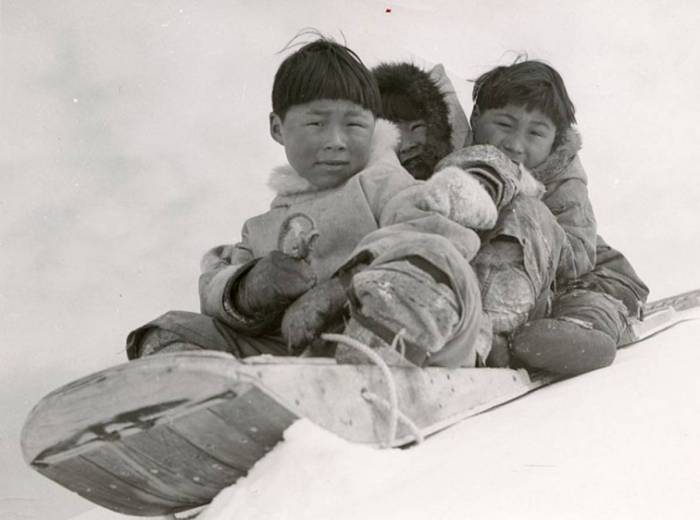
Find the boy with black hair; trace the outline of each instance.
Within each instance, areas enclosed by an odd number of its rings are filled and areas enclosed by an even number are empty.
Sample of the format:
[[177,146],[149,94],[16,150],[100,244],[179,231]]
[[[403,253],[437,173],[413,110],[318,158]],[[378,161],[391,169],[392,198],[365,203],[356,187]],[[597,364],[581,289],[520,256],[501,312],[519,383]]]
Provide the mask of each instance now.
[[[565,233],[564,241],[554,243],[560,248],[550,295],[548,284],[536,293],[538,303],[531,312],[530,321],[521,328],[516,327],[510,341],[511,354],[527,366],[564,374],[573,374],[608,365],[614,360],[616,347],[630,340],[628,316],[637,316],[648,295],[648,289],[622,254],[612,249],[597,235],[596,222],[587,189],[587,177],[578,156],[582,141],[575,127],[575,110],[560,74],[546,63],[530,60],[496,68],[477,78],[473,91],[474,107],[471,118],[475,143],[495,145],[513,160],[528,168],[546,189],[542,200]],[[477,272],[491,270],[499,252],[511,251],[514,265],[525,262],[521,272],[528,274],[528,259],[539,255],[532,251],[543,243],[533,239],[522,216],[507,212],[502,214],[496,227],[484,239],[485,245],[473,263]],[[505,254],[496,263],[502,264],[509,256]]]
[[[245,221],[240,242],[215,248],[204,256],[200,281],[201,314],[172,311],[132,332],[126,341],[129,358],[184,349],[210,349],[226,351],[240,358],[261,354],[287,355],[300,353],[326,331],[338,330],[375,348],[390,363],[410,362],[420,366],[474,366],[484,361],[490,347],[490,330],[481,310],[478,283],[468,262],[479,248],[478,236],[468,228],[475,206],[460,207],[461,196],[435,203],[399,164],[394,149],[398,143],[398,131],[390,123],[376,118],[380,111],[380,98],[375,79],[350,48],[322,38],[303,46],[286,58],[275,75],[269,124],[272,138],[283,146],[290,165],[274,170],[269,184],[277,194],[268,212]],[[392,349],[391,342],[400,332],[405,343],[405,359]],[[335,356],[342,361],[353,361],[353,357],[339,345]],[[488,206],[494,205],[486,194],[481,200]],[[459,224],[447,218],[457,216]]]

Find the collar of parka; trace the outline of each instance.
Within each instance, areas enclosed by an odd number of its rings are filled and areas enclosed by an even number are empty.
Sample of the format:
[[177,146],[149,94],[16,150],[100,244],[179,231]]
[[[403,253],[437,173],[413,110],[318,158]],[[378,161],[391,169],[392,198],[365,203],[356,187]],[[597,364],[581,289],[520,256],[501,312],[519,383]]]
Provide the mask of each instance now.
[[[305,193],[323,191],[323,189],[316,187],[294,170],[290,164],[274,167],[269,177],[267,184],[277,196],[287,196]],[[396,154],[400,138],[399,130],[395,125],[387,120],[378,118],[375,123],[375,128],[371,139],[370,156],[365,169],[382,161],[386,154]]]
[[582,139],[580,134],[574,127],[570,127],[563,135],[562,140],[550,154],[544,162],[531,170],[535,177],[542,182],[547,183],[555,179],[564,173],[582,147]]

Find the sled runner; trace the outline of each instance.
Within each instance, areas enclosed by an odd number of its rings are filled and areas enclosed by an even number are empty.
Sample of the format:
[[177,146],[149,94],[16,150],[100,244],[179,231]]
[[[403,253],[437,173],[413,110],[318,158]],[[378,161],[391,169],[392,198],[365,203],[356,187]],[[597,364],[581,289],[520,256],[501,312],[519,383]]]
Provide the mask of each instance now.
[[[337,365],[333,359],[261,357],[239,360],[220,352],[183,352],[149,357],[106,369],[59,388],[42,399],[29,414],[22,433],[22,449],[26,462],[39,472],[94,503],[125,514],[152,516],[187,510],[207,503],[222,489],[240,478],[282,438],[283,431],[301,416],[347,440],[372,446],[404,446],[466,418],[506,402],[557,379],[552,376],[511,369],[462,369],[391,367],[372,365]],[[634,324],[638,341],[684,320],[700,318],[700,290],[648,304],[644,319]],[[395,421],[399,412],[405,419]]]

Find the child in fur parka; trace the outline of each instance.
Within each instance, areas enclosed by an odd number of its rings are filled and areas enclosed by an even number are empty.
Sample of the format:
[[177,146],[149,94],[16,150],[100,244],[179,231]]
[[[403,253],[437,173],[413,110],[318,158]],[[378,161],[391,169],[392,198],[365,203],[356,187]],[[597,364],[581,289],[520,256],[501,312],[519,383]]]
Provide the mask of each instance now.
[[[587,179],[577,155],[581,139],[573,128],[573,108],[560,77],[551,67],[533,61],[495,69],[478,79],[474,88],[474,143],[495,145],[520,165],[528,166],[547,189],[541,202],[523,195],[537,195],[537,190],[508,190],[506,180],[496,175],[482,175],[480,180],[491,189],[499,209],[498,224],[481,234],[484,245],[472,262],[480,282],[484,309],[491,317],[495,334],[489,365],[502,366],[509,364],[511,347],[518,363],[559,373],[574,374],[609,364],[614,358],[616,347],[630,340],[627,317],[637,315],[649,292],[624,256],[611,248],[596,233],[595,219],[587,193]],[[411,64],[382,64],[374,70],[380,85],[385,117],[402,123],[402,139],[409,143],[443,139],[442,150],[447,148],[447,110],[454,112],[447,94],[430,75]],[[472,147],[455,152],[435,166],[437,170],[466,166],[465,155],[473,156]],[[411,161],[403,164],[416,176],[427,177],[420,171],[413,171]],[[414,128],[422,130],[418,140]]]
[[[322,39],[301,47],[284,61],[275,75],[270,130],[273,139],[283,145],[290,165],[274,171],[270,185],[277,194],[269,211],[245,221],[240,242],[215,248],[203,257],[200,281],[201,314],[174,310],[132,332],[126,341],[129,358],[185,349],[211,349],[229,352],[240,358],[260,354],[297,355],[316,343],[321,333],[338,330],[373,347],[388,363],[453,367],[482,365],[490,348],[490,325],[481,308],[478,284],[469,262],[480,246],[477,234],[469,228],[479,227],[482,214],[495,215],[495,207],[487,192],[468,177],[458,180],[453,198],[438,197],[443,189],[435,183],[418,183],[400,165],[395,152],[399,134],[394,125],[376,118],[381,105],[375,80],[356,55],[342,45]],[[341,361],[359,361],[340,344],[334,354]],[[390,344],[399,332],[403,340],[403,358]],[[472,169],[483,167],[476,158]]]
[[[575,374],[608,365],[613,362],[617,347],[631,340],[628,317],[637,317],[648,295],[648,289],[622,254],[609,247],[597,233],[596,222],[587,192],[587,177],[578,155],[581,145],[580,136],[573,126],[575,122],[574,109],[562,79],[556,70],[541,62],[530,60],[491,70],[476,80],[473,91],[474,107],[471,119],[475,142],[496,145],[514,160],[529,168],[546,189],[542,200],[565,233],[554,277],[536,296],[537,303],[530,313],[528,323],[510,334],[510,354],[527,366],[564,374]],[[515,238],[523,252],[526,272],[530,245],[522,240],[527,236],[518,233],[524,226],[521,218],[512,214],[505,214],[476,258],[475,269],[479,270],[478,260],[485,250],[514,246],[510,238]]]

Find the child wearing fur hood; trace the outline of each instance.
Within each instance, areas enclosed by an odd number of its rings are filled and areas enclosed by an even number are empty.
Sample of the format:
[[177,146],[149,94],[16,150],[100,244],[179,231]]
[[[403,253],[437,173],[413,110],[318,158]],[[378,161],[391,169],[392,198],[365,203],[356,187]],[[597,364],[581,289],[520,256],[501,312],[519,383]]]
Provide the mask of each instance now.
[[[274,80],[269,129],[274,140],[283,145],[290,164],[274,171],[269,184],[277,194],[268,211],[245,221],[239,243],[216,247],[203,257],[200,284],[201,314],[173,310],[132,332],[127,339],[128,358],[188,349],[211,349],[229,352],[240,358],[259,354],[296,355],[318,345],[322,332],[339,331],[372,347],[389,363],[454,367],[483,365],[490,348],[490,323],[482,312],[478,283],[469,263],[481,245],[474,228],[479,228],[483,213],[495,217],[495,207],[489,195],[467,175],[459,182],[452,197],[441,197],[442,188],[434,183],[419,183],[402,168],[395,153],[400,133],[392,124],[375,117],[380,111],[380,96],[375,80],[356,55],[343,46],[321,38],[300,48],[281,63]],[[360,362],[345,346],[338,345],[334,355],[341,361]],[[487,159],[474,156],[466,171],[489,168]],[[402,335],[402,356],[391,344],[397,334]],[[503,164],[510,176],[518,174],[513,164]],[[467,194],[472,193],[469,205],[462,204]]]
[[[499,67],[479,77],[472,92],[475,104],[471,118],[474,144],[495,146],[512,160],[532,170],[533,176],[545,186],[545,193],[524,189],[509,189],[509,181],[494,171],[481,173],[478,178],[492,194],[499,211],[496,224],[480,234],[484,244],[472,263],[480,282],[483,306],[493,323],[494,343],[489,365],[507,366],[513,353],[514,363],[566,374],[578,373],[611,363],[617,346],[629,340],[628,316],[636,316],[649,291],[623,255],[609,247],[596,232],[596,224],[587,191],[587,179],[577,154],[582,142],[574,127],[574,109],[557,71],[540,62],[527,61],[507,67]],[[402,132],[402,147],[412,151],[404,154],[402,163],[418,177],[427,178],[422,168],[411,170],[420,151],[426,149],[425,162],[432,162],[438,176],[445,176],[447,169],[458,176],[467,163],[465,156],[473,157],[473,146],[456,151],[437,163],[429,150],[446,150],[449,146],[449,122],[445,114],[455,112],[453,94],[441,87],[434,70],[428,73],[410,64],[384,64],[374,69],[381,90],[385,117],[398,122]]]

